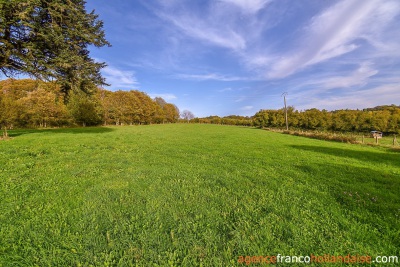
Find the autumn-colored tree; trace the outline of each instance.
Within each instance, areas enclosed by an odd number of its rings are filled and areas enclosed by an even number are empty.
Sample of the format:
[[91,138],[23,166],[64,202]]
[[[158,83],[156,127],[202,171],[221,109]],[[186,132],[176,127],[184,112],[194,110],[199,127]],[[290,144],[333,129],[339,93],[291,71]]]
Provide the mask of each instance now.
[[19,104],[9,95],[11,94],[6,94],[2,93],[1,95],[0,93],[0,125],[2,126],[3,132],[3,138],[8,138],[8,135],[7,128],[13,128],[13,125],[17,120],[19,116],[21,108]]
[[375,131],[376,130],[381,131],[385,131],[388,129],[389,121],[391,113],[389,110],[380,110],[373,112],[372,122],[371,124]]
[[[390,133],[396,133],[400,128],[400,106],[391,105],[389,106],[382,106],[361,110],[338,110],[332,111],[313,109],[302,111],[298,111],[293,108],[288,108],[289,127],[315,130],[351,132],[355,131],[368,132],[372,130],[378,130]],[[282,112],[279,110],[261,110],[253,116],[253,126],[260,127],[282,127]]]
[[155,104],[154,109],[154,114],[153,123],[165,123],[166,121],[166,115],[164,109],[164,108],[167,103],[164,99],[160,97],[156,97],[154,100]]
[[395,133],[400,133],[400,109],[397,109],[393,110],[390,118],[388,124],[388,132]]
[[179,119],[180,113],[178,107],[173,104],[169,103],[165,104],[167,105],[164,105],[163,109],[165,113],[166,121],[170,123],[174,123],[178,121]]
[[22,126],[20,122],[20,118],[23,113],[23,108],[17,100],[21,97],[25,96],[36,84],[29,80],[19,80],[10,79],[6,80],[0,81],[0,125],[3,130],[3,136],[8,137],[7,129],[13,128],[15,126]]
[[138,100],[138,107],[135,112],[139,120],[135,122],[138,124],[150,124],[155,113],[156,109],[156,104],[148,95],[143,92],[135,91],[130,91],[130,93],[134,95]]
[[[179,110],[176,106],[160,98],[152,99],[145,93],[133,90],[112,92],[107,90],[95,88],[93,96],[85,94],[80,90],[71,91],[68,97],[69,103],[65,105],[63,99],[63,95],[60,91],[60,86],[56,83],[27,79],[17,80],[9,79],[0,81],[0,124],[4,131],[3,136],[7,135],[6,130],[15,127],[39,127],[69,125],[96,125],[100,123],[121,125],[126,124],[172,123],[178,121],[180,115]],[[332,111],[313,109],[302,111],[296,110],[292,107],[288,107],[288,115],[290,128],[316,129],[323,131],[349,131],[368,132],[372,130],[377,130],[389,133],[398,133],[400,129],[400,106],[391,105],[371,108],[363,110],[340,110]],[[193,123],[207,123],[264,127],[276,127],[281,128],[285,127],[284,114],[282,110],[260,110],[252,118],[234,115],[223,117],[213,116],[193,119],[193,114],[189,111],[182,112],[183,117]]]
[[81,125],[96,125],[100,123],[100,119],[103,124],[114,124],[118,125],[129,124],[142,124],[171,122],[176,122],[179,117],[179,110],[175,105],[168,103],[161,98],[153,100],[145,93],[133,90],[131,91],[119,91],[113,92],[103,89],[96,88],[92,90],[93,94],[86,94],[79,90],[73,90],[69,92],[67,99],[67,104],[64,103],[64,94],[60,92],[60,86],[56,83],[29,79],[17,80],[9,79],[0,82],[0,124],[3,129],[13,127],[37,127],[58,126],[78,124]]
[[103,89],[98,89],[94,95],[100,105],[102,112],[103,124],[106,125],[110,124],[114,124],[114,118],[113,120],[114,112],[113,114],[114,108],[114,104],[112,100],[112,96],[114,93],[110,91]]
[[29,124],[33,125],[37,125],[40,127],[44,127],[57,125],[57,121],[65,120],[67,116],[67,111],[62,98],[57,96],[56,92],[48,91],[41,87],[40,87],[34,91],[28,92],[26,97],[21,98],[17,101],[24,107],[24,121]]
[[307,129],[313,129],[311,130],[319,129],[322,127],[323,117],[322,113],[320,110],[313,108],[314,109],[309,109],[304,111],[303,113],[303,117],[302,124],[301,126]]
[[256,113],[253,117],[253,122],[254,126],[262,128],[264,127],[268,127],[269,125],[269,118],[268,111],[264,110],[260,110],[260,111]]

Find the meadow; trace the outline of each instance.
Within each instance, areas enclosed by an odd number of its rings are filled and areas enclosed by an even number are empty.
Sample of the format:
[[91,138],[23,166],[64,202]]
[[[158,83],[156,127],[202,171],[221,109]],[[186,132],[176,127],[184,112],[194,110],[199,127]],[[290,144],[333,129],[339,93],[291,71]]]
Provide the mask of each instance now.
[[[247,266],[238,262],[239,256],[272,255],[349,255],[400,255],[400,152],[382,147],[331,142],[243,127],[191,124],[169,124],[163,125],[37,130],[14,130],[9,132],[11,140],[0,141],[0,266]],[[295,264],[281,264],[277,266],[299,266]]]

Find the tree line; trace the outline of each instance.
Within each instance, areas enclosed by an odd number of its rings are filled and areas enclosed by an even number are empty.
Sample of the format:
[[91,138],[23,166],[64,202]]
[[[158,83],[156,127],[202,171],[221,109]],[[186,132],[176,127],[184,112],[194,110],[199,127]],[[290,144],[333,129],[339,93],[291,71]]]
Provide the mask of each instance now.
[[[354,132],[368,132],[374,130],[381,131],[387,133],[400,133],[400,106],[391,105],[389,106],[380,106],[373,108],[369,108],[361,110],[349,110],[351,109],[329,111],[325,110],[311,109],[301,111],[295,110],[292,106],[288,110],[288,119],[289,127],[295,128],[323,131]],[[255,114],[253,120],[255,126],[262,127],[284,127],[285,123],[284,109],[279,110],[261,110]]]
[[253,122],[252,117],[245,116],[231,115],[229,116],[220,117],[218,116],[210,116],[202,118],[195,118],[190,120],[191,123],[196,123],[215,124],[229,125],[244,126],[253,126]]
[[[179,119],[179,111],[176,106],[167,103],[161,98],[152,99],[144,93],[136,91],[123,91],[111,92],[97,88],[107,83],[99,71],[107,65],[103,62],[97,62],[90,57],[89,46],[102,47],[111,45],[106,39],[102,21],[94,11],[87,13],[84,0],[60,0],[44,1],[8,0],[0,2],[0,73],[7,77],[13,77],[19,74],[26,74],[46,82],[27,80],[3,80],[0,85],[0,123],[4,129],[12,127],[36,127],[111,124],[121,125],[126,124],[141,124],[175,122]],[[289,127],[294,128],[327,131],[365,132],[375,130],[391,133],[400,133],[400,106],[390,105],[361,110],[340,110],[332,111],[313,109],[298,111],[292,107],[288,107]],[[261,110],[251,117],[238,116],[195,118],[191,112],[185,110],[181,116],[188,122],[283,128],[285,124],[284,109],[279,110]]]
[[135,90],[127,91],[119,91],[113,92],[103,89],[98,88],[94,89],[88,94],[80,90],[72,90],[67,94],[61,90],[59,83],[27,79],[15,80],[14,78],[0,81],[0,123],[4,128],[55,127],[71,126],[114,125],[126,125],[160,123],[172,123],[178,121],[179,117],[179,110],[174,104],[168,103],[163,99],[159,97],[152,99],[147,94]]
[[[368,132],[374,130],[381,131],[387,133],[400,133],[400,106],[392,105],[386,105],[372,108],[368,108],[361,110],[349,110],[351,109],[329,111],[325,110],[321,110],[314,108],[301,111],[297,110],[293,107],[287,107],[288,117],[288,124],[291,129],[298,129],[324,131],[343,132]],[[235,116],[231,116],[223,117],[213,116],[202,118],[196,118],[190,121],[196,123],[204,123],[247,126],[251,126],[263,128],[286,128],[285,119],[285,109],[276,110],[266,109],[261,110],[251,117]]]
[[[12,79],[0,81],[0,123],[3,128],[23,128],[110,125],[133,125],[159,123],[173,123],[178,122],[181,114],[183,120],[192,123],[202,123],[259,127],[264,128],[285,128],[285,109],[274,110],[270,109],[261,110],[251,117],[234,115],[222,117],[212,116],[201,118],[195,118],[191,112],[186,110],[180,114],[176,106],[159,97],[152,99],[145,93],[134,90],[113,92],[95,87],[89,94],[80,90],[70,90],[67,95],[56,82],[45,82],[37,80],[27,79],[18,80]],[[350,132],[367,132],[374,130],[390,133],[400,133],[400,106],[388,105],[360,110],[339,110],[331,111],[314,109],[309,109],[301,111],[297,110],[293,107],[288,107],[288,121],[290,129],[299,129],[323,131]]]

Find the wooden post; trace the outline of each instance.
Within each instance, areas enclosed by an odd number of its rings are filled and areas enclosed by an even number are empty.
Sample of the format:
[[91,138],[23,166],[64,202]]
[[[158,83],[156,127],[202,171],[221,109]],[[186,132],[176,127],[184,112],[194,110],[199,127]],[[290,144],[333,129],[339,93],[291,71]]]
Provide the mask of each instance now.
[[393,146],[395,146],[397,142],[395,133],[393,136]]
[[8,137],[7,126],[4,126],[3,131],[3,139],[8,139]]
[[285,92],[281,95],[284,97],[284,102],[285,118],[286,129],[288,132],[288,117],[287,113],[286,98],[287,92]]
[[375,138],[376,140],[376,144],[378,144],[378,136],[376,134]]
[[362,135],[362,144],[364,144],[364,135]]

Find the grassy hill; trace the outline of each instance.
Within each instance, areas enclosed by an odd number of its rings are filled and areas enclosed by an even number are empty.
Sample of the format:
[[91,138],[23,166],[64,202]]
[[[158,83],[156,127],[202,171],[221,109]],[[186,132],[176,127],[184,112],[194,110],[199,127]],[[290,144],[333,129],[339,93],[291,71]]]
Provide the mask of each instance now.
[[383,148],[329,142],[241,127],[191,124],[173,124],[129,127],[112,127],[11,131],[12,140],[0,141],[0,266],[236,266],[239,256],[353,254],[376,256],[381,255],[400,255],[400,153]]

